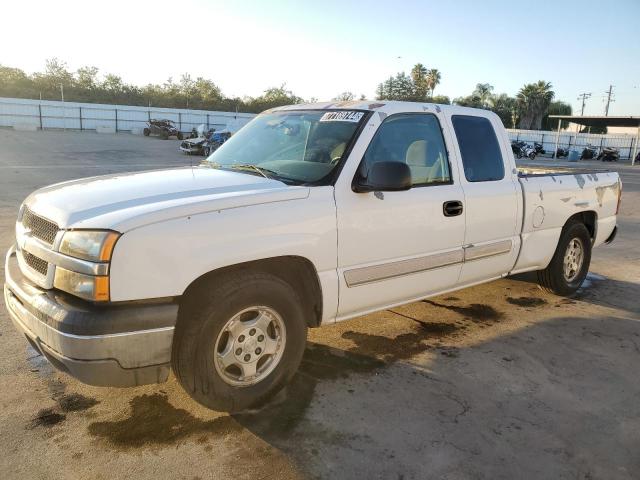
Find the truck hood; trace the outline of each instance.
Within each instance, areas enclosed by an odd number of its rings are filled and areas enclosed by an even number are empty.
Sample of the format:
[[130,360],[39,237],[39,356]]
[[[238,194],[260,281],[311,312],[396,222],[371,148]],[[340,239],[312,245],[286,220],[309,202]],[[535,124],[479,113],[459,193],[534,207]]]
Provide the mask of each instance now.
[[306,198],[309,193],[308,187],[288,186],[282,182],[245,173],[220,170],[202,166],[100,176],[65,182],[49,186],[33,192],[24,202],[33,212],[56,222],[60,228],[89,228],[110,229],[122,232],[144,225],[183,216],[266,203]]

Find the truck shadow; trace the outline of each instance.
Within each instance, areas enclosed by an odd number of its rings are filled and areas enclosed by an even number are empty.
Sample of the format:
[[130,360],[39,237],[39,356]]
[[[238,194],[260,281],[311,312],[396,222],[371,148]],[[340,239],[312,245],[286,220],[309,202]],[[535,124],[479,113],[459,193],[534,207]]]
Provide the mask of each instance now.
[[[557,297],[560,302],[569,303],[573,301],[581,301],[596,305],[625,310],[632,314],[640,314],[640,283],[636,283],[608,278],[598,274],[589,272],[581,288],[570,298]],[[537,280],[535,272],[527,272],[529,273],[518,274],[507,278],[507,280],[533,285],[537,285]]]
[[[561,317],[462,349],[430,348],[423,341],[429,336],[420,331],[389,338],[363,333],[345,332],[356,346],[347,352],[316,344],[309,345],[301,370],[281,396],[260,410],[232,416],[241,426],[287,454],[302,471],[319,478],[443,478],[455,472],[457,477],[556,478],[567,476],[586,478],[610,477],[610,472],[627,472],[619,478],[632,478],[640,474],[640,458],[634,454],[640,441],[639,429],[629,430],[623,426],[635,424],[639,415],[640,383],[634,366],[640,359],[640,322],[621,318],[581,318]],[[369,350],[375,344],[383,358],[378,360],[358,352]],[[413,363],[401,361],[430,350],[434,353]]]

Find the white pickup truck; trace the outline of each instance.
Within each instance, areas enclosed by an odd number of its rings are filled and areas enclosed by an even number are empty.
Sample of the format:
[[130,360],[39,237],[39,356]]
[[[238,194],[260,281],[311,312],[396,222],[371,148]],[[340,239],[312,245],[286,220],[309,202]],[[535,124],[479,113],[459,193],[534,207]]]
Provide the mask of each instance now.
[[537,271],[542,288],[567,296],[578,290],[588,271],[592,248],[614,239],[622,184],[614,172],[517,171],[506,131],[495,113],[454,106],[397,102],[343,102],[280,107],[258,116],[197,167],[112,175],[59,183],[36,191],[21,204],[16,225],[16,242],[6,256],[5,304],[16,327],[56,367],[91,385],[128,386],[165,381],[171,369],[192,398],[213,409],[236,411],[260,404],[285,385],[300,365],[308,329],[526,271]]

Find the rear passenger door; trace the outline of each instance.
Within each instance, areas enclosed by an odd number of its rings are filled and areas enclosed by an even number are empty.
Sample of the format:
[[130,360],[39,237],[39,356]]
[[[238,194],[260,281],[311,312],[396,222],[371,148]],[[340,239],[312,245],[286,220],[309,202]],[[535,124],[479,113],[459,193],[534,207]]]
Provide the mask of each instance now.
[[461,184],[464,192],[466,213],[466,227],[463,248],[465,258],[459,282],[463,285],[501,276],[509,271],[515,263],[519,247],[519,237],[517,229],[519,211],[518,192],[513,173],[507,170],[511,164],[504,161],[511,154],[501,135],[495,134],[502,131],[502,126],[496,116],[451,115],[449,119],[456,139],[457,155],[461,163]]

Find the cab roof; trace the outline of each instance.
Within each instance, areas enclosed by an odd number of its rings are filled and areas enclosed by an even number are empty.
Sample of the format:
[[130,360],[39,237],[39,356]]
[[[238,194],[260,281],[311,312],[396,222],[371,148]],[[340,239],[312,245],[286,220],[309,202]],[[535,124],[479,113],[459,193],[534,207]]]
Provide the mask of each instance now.
[[305,110],[358,110],[373,111],[388,115],[406,112],[406,113],[423,112],[443,112],[448,115],[468,115],[488,117],[496,115],[489,110],[451,105],[447,105],[430,103],[378,100],[355,100],[353,101],[341,101],[297,104],[278,107],[269,110],[267,112]]

